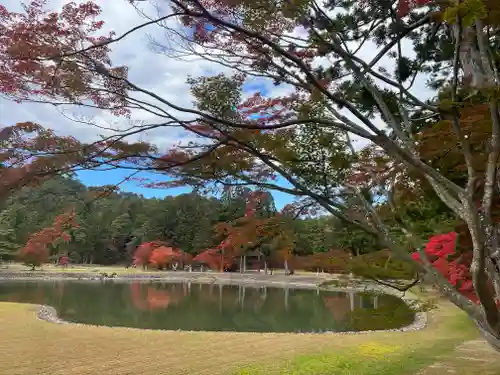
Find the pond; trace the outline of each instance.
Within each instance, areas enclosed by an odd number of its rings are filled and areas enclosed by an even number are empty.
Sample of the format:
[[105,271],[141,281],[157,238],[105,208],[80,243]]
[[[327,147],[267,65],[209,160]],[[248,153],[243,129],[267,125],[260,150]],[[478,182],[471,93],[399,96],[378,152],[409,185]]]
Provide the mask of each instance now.
[[127,283],[108,281],[99,282],[71,281],[11,281],[0,283],[0,301],[46,304],[56,308],[60,317],[65,320],[85,324],[171,330],[262,332],[294,332],[355,331],[398,328],[410,324],[414,318],[414,314],[406,304],[397,297],[389,295],[374,295],[367,293],[356,293],[280,288],[184,283],[136,282]]

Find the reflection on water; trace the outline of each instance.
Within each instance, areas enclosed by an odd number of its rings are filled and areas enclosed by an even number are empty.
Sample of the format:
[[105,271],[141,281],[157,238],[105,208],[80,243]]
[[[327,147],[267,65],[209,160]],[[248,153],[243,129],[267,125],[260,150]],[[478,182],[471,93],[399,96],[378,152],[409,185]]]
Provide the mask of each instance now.
[[6,301],[45,304],[55,307],[62,318],[70,321],[89,324],[157,329],[258,332],[310,332],[363,330],[397,328],[410,323],[414,315],[403,302],[394,296],[363,293],[336,292],[247,286],[226,286],[211,284],[139,282],[126,283],[112,282],[82,282],[72,281],[28,282],[14,281],[0,284],[0,300]]

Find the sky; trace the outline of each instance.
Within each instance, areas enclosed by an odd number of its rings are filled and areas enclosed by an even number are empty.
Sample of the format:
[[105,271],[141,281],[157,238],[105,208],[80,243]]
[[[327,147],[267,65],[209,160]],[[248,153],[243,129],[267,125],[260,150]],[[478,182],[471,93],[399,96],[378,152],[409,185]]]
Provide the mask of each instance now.
[[[153,38],[165,43],[165,37],[161,28],[153,26],[132,34],[119,43],[113,45],[112,59],[114,65],[126,64],[129,68],[129,79],[139,86],[155,92],[163,98],[183,107],[192,107],[192,100],[186,80],[188,76],[214,75],[221,72],[230,73],[229,69],[206,60],[189,58],[182,59],[169,57],[154,50],[149,42]],[[121,129],[129,127],[131,122],[155,123],[154,115],[144,112],[133,112],[130,122],[100,111],[77,109],[73,107],[56,107],[42,104],[28,103],[17,104],[0,98],[0,126],[11,125],[17,122],[32,121],[54,130],[61,135],[70,135],[82,141],[96,140],[99,135],[111,135],[113,131],[102,127]],[[101,20],[106,20],[104,31],[114,30],[117,36],[146,21],[126,0],[95,0],[103,9]],[[150,142],[165,150],[180,142],[189,142],[193,136],[171,128],[162,128],[139,135],[131,140]],[[85,185],[94,186],[119,183],[129,172],[120,170],[102,172],[90,171],[78,172],[78,177]],[[255,78],[246,83],[244,87],[245,96],[259,91],[262,95],[277,96],[290,92],[291,88],[283,85],[276,87],[271,81]],[[121,186],[122,190],[139,193],[147,197],[161,197],[189,192],[190,188],[180,188],[164,190],[143,188],[134,182],[128,182]],[[282,207],[294,199],[285,193],[273,192],[278,208]],[[0,0],[0,4],[11,10],[20,10],[20,0]],[[366,59],[374,55],[374,47],[369,45],[360,50],[359,56]],[[140,2],[141,10],[153,16],[155,12],[148,2]],[[51,9],[58,10],[65,0],[48,0]],[[180,25],[170,22],[166,25],[180,31]],[[324,64],[325,60],[319,57],[317,64]],[[425,84],[417,84],[423,91]],[[98,126],[89,126],[88,121]],[[281,178],[280,184],[286,182]],[[358,147],[366,143],[360,142]]]
[[[77,178],[84,184],[88,186],[101,186],[118,182],[123,180],[130,175],[130,171],[119,169],[109,171],[79,171],[77,174]],[[120,185],[121,191],[132,192],[142,195],[147,198],[163,198],[170,195],[174,196],[181,194],[189,193],[192,189],[188,187],[182,187],[167,189],[146,188],[135,182],[131,181],[132,182],[125,182]],[[288,194],[278,191],[271,191],[275,201],[276,208],[279,210],[289,203],[293,202],[293,198]],[[137,177],[143,177],[162,181],[160,180],[164,177],[144,172],[138,175]],[[282,181],[281,186],[287,186],[286,181]]]

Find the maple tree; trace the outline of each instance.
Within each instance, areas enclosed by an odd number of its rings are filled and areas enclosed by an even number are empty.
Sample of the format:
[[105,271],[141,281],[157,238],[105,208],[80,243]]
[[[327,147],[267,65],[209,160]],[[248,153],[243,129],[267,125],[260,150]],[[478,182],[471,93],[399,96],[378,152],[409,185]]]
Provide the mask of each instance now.
[[[161,246],[154,249],[151,254],[149,258],[149,264],[158,269],[162,269],[176,261],[179,262],[183,256],[185,257],[183,252],[177,249],[171,247]],[[184,263],[186,260],[184,258]]]
[[157,241],[152,241],[150,242],[146,242],[141,244],[135,249],[133,257],[133,264],[143,266],[145,269],[149,263],[152,254],[154,249],[160,247],[161,243]]
[[175,257],[176,253],[173,248],[169,248],[161,246],[153,250],[149,258],[149,264],[158,269],[161,269],[165,267],[170,264],[174,257]]
[[167,245],[164,241],[151,241],[140,244],[135,250],[133,256],[133,264],[142,266],[145,268],[149,266],[158,269],[162,269],[174,263],[180,264],[182,266],[191,262],[192,258],[190,255],[180,250]]
[[[245,255],[252,250],[258,249],[264,264],[264,270],[267,274],[268,262],[283,262],[287,274],[294,247],[294,234],[290,227],[286,225],[288,220],[287,212],[291,207],[285,206],[281,212],[269,213],[259,209],[269,193],[261,190],[247,192],[244,216],[231,222],[223,222],[216,225],[215,230],[217,237],[222,235],[223,239],[216,248],[201,254],[211,267],[218,265],[219,270],[230,269],[234,267],[234,262],[238,259],[245,263]],[[217,253],[220,260],[215,261]],[[197,256],[194,260],[201,260]],[[238,267],[242,270],[241,263]]]
[[[167,187],[185,184],[207,190],[230,186],[245,186],[282,191],[297,197],[296,208],[311,206],[368,231],[395,260],[412,262],[417,271],[432,280],[453,303],[465,311],[479,326],[491,344],[500,349],[500,312],[498,308],[500,277],[497,223],[494,219],[494,198],[499,195],[497,168],[500,155],[499,68],[500,20],[497,0],[466,0],[449,3],[422,1],[328,1],[323,7],[314,1],[277,2],[273,1],[172,0],[170,7],[129,32],[175,18],[190,30],[176,49],[157,43],[165,51],[204,58],[232,70],[232,74],[189,78],[195,108],[183,108],[130,80],[125,67],[112,65],[108,55],[113,44],[125,40],[127,35],[96,36],[102,26],[96,2],[66,4],[60,12],[49,12],[39,0],[29,3],[21,15],[0,7],[0,60],[7,62],[0,69],[1,90],[16,101],[40,100],[93,106],[124,117],[137,108],[161,119],[161,123],[126,131],[98,144],[73,146],[88,167],[108,165],[139,170],[154,170],[175,177],[167,182],[149,182],[148,187]],[[472,238],[470,274],[479,305],[463,295],[425,258],[415,262],[410,250],[426,239],[395,215],[389,217],[391,193],[387,181],[399,183],[422,196],[424,201],[437,197],[450,213],[464,223]],[[429,141],[417,138],[435,125],[452,129],[461,154],[466,173],[459,179],[440,170],[439,162],[423,158]],[[180,127],[200,141],[176,146],[164,154],[146,143],[129,144],[123,140],[133,132],[156,127]],[[246,217],[247,225],[223,224],[231,244],[220,251],[237,254],[240,244],[246,246],[251,232],[259,234],[261,219]],[[363,157],[354,146],[353,137],[365,140],[384,161],[366,172],[364,180],[352,179]],[[282,214],[265,221],[282,243],[278,246],[284,259],[290,260],[293,236],[279,235],[285,227]],[[282,88],[282,95],[243,94],[245,82],[258,78]],[[467,129],[486,134],[485,159],[475,157],[479,149],[473,149]],[[427,81],[435,96],[425,97],[414,85]],[[359,53],[364,45],[377,51],[371,60]],[[424,194],[413,187],[424,180],[430,190]],[[163,29],[167,38],[183,38],[174,30]],[[476,108],[481,108],[481,128],[476,127]]]
[[209,249],[202,252],[193,258],[193,263],[195,264],[199,263],[208,266],[211,270],[224,272],[223,271],[231,269],[235,265],[236,261],[236,257],[227,254],[223,254],[220,249]]
[[72,211],[58,216],[52,226],[45,228],[31,236],[26,244],[19,252],[19,257],[26,265],[31,266],[33,270],[47,261],[50,254],[49,246],[55,245],[57,241],[63,241],[67,242],[71,240],[71,235],[67,232],[72,228],[78,227],[78,225],[75,219],[75,213]]
[[31,122],[27,122],[9,126],[3,127],[0,132],[0,198],[5,199],[14,192],[27,185],[35,186],[44,180],[53,176],[66,165],[71,164],[70,158],[66,157],[58,157],[57,153],[62,150],[66,151],[68,145],[71,141],[71,138],[57,136],[52,132],[43,128],[39,125]]

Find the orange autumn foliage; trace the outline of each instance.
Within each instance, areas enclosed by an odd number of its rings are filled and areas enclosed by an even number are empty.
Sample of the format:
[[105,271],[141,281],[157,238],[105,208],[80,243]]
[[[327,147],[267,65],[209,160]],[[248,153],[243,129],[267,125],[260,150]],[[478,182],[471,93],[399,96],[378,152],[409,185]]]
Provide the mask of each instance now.
[[178,255],[178,251],[177,251],[170,247],[161,246],[153,250],[149,258],[149,264],[156,268],[162,268],[171,263],[174,258]]
[[230,269],[236,264],[237,260],[236,256],[229,254],[223,254],[221,249],[210,249],[202,252],[193,258],[193,263],[197,263],[202,264],[207,266],[214,271],[218,271]]
[[57,216],[52,226],[45,228],[38,232],[30,236],[28,241],[24,247],[20,250],[18,255],[21,260],[26,264],[33,267],[39,266],[47,261],[50,254],[49,246],[54,244],[57,240],[61,239],[67,242],[71,240],[71,236],[68,232],[69,229],[77,227],[76,214],[73,210],[68,213]]
[[160,246],[153,250],[150,255],[149,260],[149,264],[158,269],[161,269],[175,262],[180,263],[184,263],[189,262],[190,256],[182,251],[178,249],[171,247],[164,246]]
[[143,243],[136,248],[133,258],[133,264],[138,265],[147,266],[149,265],[157,269],[161,269],[173,263],[187,264],[191,262],[192,256],[180,250],[167,245],[165,242],[159,241],[151,241]]

